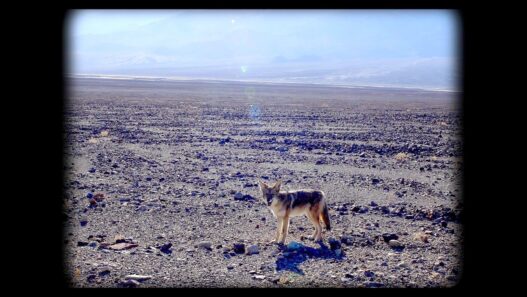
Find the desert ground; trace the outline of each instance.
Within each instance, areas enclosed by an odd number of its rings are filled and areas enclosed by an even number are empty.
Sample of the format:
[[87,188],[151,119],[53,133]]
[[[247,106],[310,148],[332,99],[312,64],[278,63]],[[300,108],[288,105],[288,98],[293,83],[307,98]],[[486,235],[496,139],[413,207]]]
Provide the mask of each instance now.
[[[388,88],[350,88],[316,85],[157,80],[66,78],[67,98],[64,113],[64,264],[66,277],[72,287],[445,287],[456,285],[462,275],[463,262],[462,173],[463,167],[460,98],[458,93]],[[283,190],[306,188],[319,189],[326,193],[332,227],[331,231],[323,230],[323,243],[308,240],[314,228],[306,217],[292,218],[285,246],[268,242],[275,236],[276,220],[261,199],[256,181],[272,182],[283,180]]]

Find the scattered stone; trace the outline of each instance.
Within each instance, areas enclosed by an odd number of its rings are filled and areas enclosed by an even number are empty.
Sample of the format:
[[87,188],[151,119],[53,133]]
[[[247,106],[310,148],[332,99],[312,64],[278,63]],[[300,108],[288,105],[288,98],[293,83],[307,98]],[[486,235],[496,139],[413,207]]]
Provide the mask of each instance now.
[[353,245],[353,238],[350,236],[342,236],[341,239],[341,243],[342,243],[349,246]]
[[199,242],[196,246],[199,248],[205,249],[211,251],[212,249],[212,243],[209,241],[201,241],[203,242]]
[[234,196],[234,199],[237,200],[243,200],[243,194],[240,192],[236,192]]
[[130,280],[139,281],[139,282],[147,280],[152,278],[152,276],[147,275],[143,275],[131,274],[133,275],[129,275],[125,276],[125,280]]
[[102,202],[104,199],[104,194],[100,193],[98,193],[93,196],[93,197],[96,202]]
[[266,278],[266,276],[264,275],[253,275],[253,279],[262,280]]
[[334,238],[329,238],[328,240],[330,247],[331,250],[336,250],[341,248],[341,244],[340,241],[339,241]]
[[172,250],[170,248],[172,247],[172,243],[165,243],[167,244],[163,244],[160,248],[160,251],[166,254],[171,254],[172,252]]
[[78,241],[77,246],[87,246],[89,243],[88,242]]
[[384,286],[384,284],[378,282],[374,282],[368,281],[366,282],[364,282],[363,285],[368,288],[379,288]]
[[134,248],[138,246],[138,245],[134,243],[122,242],[123,243],[119,243],[108,246],[109,249],[116,250],[124,250]]
[[81,220],[80,223],[81,226],[83,227],[87,225],[88,221],[86,220]]
[[132,279],[127,279],[129,280],[124,280],[120,282],[120,286],[127,288],[134,288],[140,285],[140,282],[137,281]]
[[114,238],[114,242],[116,243],[120,243],[127,242],[124,236],[122,235],[116,235]]
[[382,233],[382,238],[383,236],[384,241],[388,243],[391,240],[397,240],[399,238],[398,235],[391,233],[384,233],[383,235]]
[[259,252],[259,247],[257,245],[253,245],[248,247],[246,253],[247,255],[258,254]]
[[393,239],[388,242],[389,246],[395,249],[403,249],[404,247],[404,246],[400,241]]
[[425,243],[428,243],[429,241],[429,237],[426,233],[420,232],[416,233],[415,233],[413,238],[415,239],[413,240],[421,241]]
[[87,281],[90,283],[92,283],[96,281],[97,276],[95,274],[91,274],[87,276]]
[[364,272],[364,274],[365,276],[370,278],[375,277],[375,274],[371,271],[368,270]]
[[233,251],[237,254],[241,254],[245,253],[245,244],[241,243],[235,243],[233,246]]

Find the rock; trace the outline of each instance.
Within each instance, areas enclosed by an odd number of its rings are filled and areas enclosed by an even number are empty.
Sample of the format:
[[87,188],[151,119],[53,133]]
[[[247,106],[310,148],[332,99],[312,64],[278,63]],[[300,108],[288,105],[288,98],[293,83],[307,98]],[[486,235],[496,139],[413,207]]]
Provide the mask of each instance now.
[[364,282],[363,285],[368,288],[377,288],[384,287],[384,284],[378,282],[374,282],[368,281],[366,282]]
[[389,246],[395,249],[400,249],[404,248],[404,246],[400,241],[393,239],[388,242]]
[[114,241],[115,243],[119,243],[126,242],[126,240],[123,235],[117,235],[114,237]]
[[380,183],[380,179],[374,178],[371,180],[372,184],[372,185],[376,185],[376,184]]
[[104,200],[104,194],[100,193],[98,193],[93,196],[93,197],[96,202],[100,202]]
[[234,265],[230,264],[228,264],[227,267],[227,269],[231,270],[234,269]]
[[258,254],[259,252],[259,247],[256,245],[252,245],[247,248],[246,253],[247,255]]
[[152,276],[146,275],[142,275],[133,274],[125,276],[125,280],[130,280],[139,281],[144,281],[152,278]]
[[93,167],[89,169],[89,173],[95,173],[96,172],[96,168]]
[[341,239],[341,243],[342,243],[349,246],[353,244],[353,238],[350,236],[342,236]]
[[400,262],[396,265],[398,268],[408,268],[408,263],[407,265],[404,261],[402,261]]
[[397,240],[399,238],[398,235],[391,233],[384,233],[383,235],[382,233],[383,240],[388,243],[391,240]]
[[245,253],[245,244],[241,243],[235,243],[233,246],[233,251],[238,254],[242,254]]
[[212,250],[212,243],[209,241],[201,241],[203,242],[199,242],[196,246],[199,248],[209,250],[209,251]]
[[93,193],[89,192],[86,197],[90,199],[93,197]]
[[96,281],[97,276],[95,274],[91,274],[87,276],[87,281],[90,283],[92,283]]
[[167,243],[165,244],[160,247],[160,251],[166,254],[171,254],[172,252],[173,251],[169,249],[172,247],[172,243]]
[[243,196],[245,196],[240,192],[236,192],[234,196],[234,199],[237,200],[243,200]]
[[364,274],[365,276],[370,278],[375,277],[375,274],[371,271],[368,270],[364,272]]
[[376,202],[372,201],[370,202],[370,206],[375,207],[379,206],[378,205]]
[[108,269],[106,269],[104,270],[100,272],[99,271],[99,276],[102,277],[104,277],[110,274],[112,272]]
[[336,249],[335,252],[336,257],[340,257],[342,254],[342,250],[340,249]]
[[264,275],[253,275],[253,279],[262,280],[266,278],[266,276]]
[[128,279],[120,282],[120,286],[128,288],[134,288],[140,285],[141,284],[137,281],[132,279]]
[[415,233],[413,237],[414,240],[421,241],[425,243],[428,243],[429,241],[429,237],[426,233],[422,232],[417,232],[419,233]]
[[83,227],[87,225],[88,221],[86,220],[81,220],[80,223],[81,226]]
[[78,241],[77,246],[87,246],[89,243],[88,242]]
[[138,246],[138,245],[134,243],[122,242],[123,243],[119,243],[108,246],[109,249],[116,250],[124,250],[133,248]]
[[340,241],[339,241],[334,238],[329,238],[328,240],[330,247],[331,250],[336,250],[341,248],[341,244]]

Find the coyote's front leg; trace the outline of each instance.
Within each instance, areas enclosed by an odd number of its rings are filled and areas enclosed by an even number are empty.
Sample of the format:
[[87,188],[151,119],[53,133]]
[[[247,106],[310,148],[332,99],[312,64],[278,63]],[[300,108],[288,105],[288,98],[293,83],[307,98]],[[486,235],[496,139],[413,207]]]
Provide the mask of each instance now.
[[274,239],[269,242],[271,243],[278,242],[280,237],[283,223],[283,219],[280,217],[278,217],[277,220],[277,228],[276,235]]

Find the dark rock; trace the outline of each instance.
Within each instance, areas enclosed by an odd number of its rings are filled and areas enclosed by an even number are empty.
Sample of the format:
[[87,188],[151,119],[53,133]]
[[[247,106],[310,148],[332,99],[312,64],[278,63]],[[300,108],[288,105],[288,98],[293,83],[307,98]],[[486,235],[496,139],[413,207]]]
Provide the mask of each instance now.
[[92,283],[96,281],[97,276],[95,274],[91,274],[87,276],[87,281],[90,283]]
[[375,202],[373,201],[372,201],[370,202],[370,206],[375,207],[379,205]]
[[341,248],[341,244],[340,241],[337,240],[333,238],[329,238],[328,243],[329,241],[330,249],[333,250],[339,249]]
[[91,173],[95,173],[96,171],[97,170],[93,167],[89,169],[90,174]]
[[166,254],[171,254],[172,252],[172,250],[170,248],[172,247],[172,243],[167,243],[165,244],[160,247],[160,251]]
[[375,178],[374,177],[371,181],[373,185],[375,185],[379,183],[380,183],[380,179]]
[[99,271],[99,276],[102,277],[108,276],[111,272],[109,269],[106,269],[104,270],[100,272]]
[[341,243],[342,243],[349,246],[353,245],[353,237],[349,236],[342,236],[341,239]]
[[383,240],[387,243],[391,240],[397,240],[399,238],[397,234],[389,233],[384,233],[383,235],[382,233]]
[[93,197],[93,193],[89,192],[86,197],[90,199]]
[[89,243],[88,242],[78,241],[77,246],[87,246]]
[[86,220],[81,220],[80,223],[81,226],[83,227],[87,225],[88,221]]
[[235,243],[233,246],[233,251],[238,254],[242,254],[245,253],[245,244],[241,243]]
[[360,213],[364,213],[368,212],[369,208],[365,206],[361,206],[358,211]]
[[375,276],[375,274],[371,271],[368,270],[364,272],[364,275],[367,277],[371,278]]

